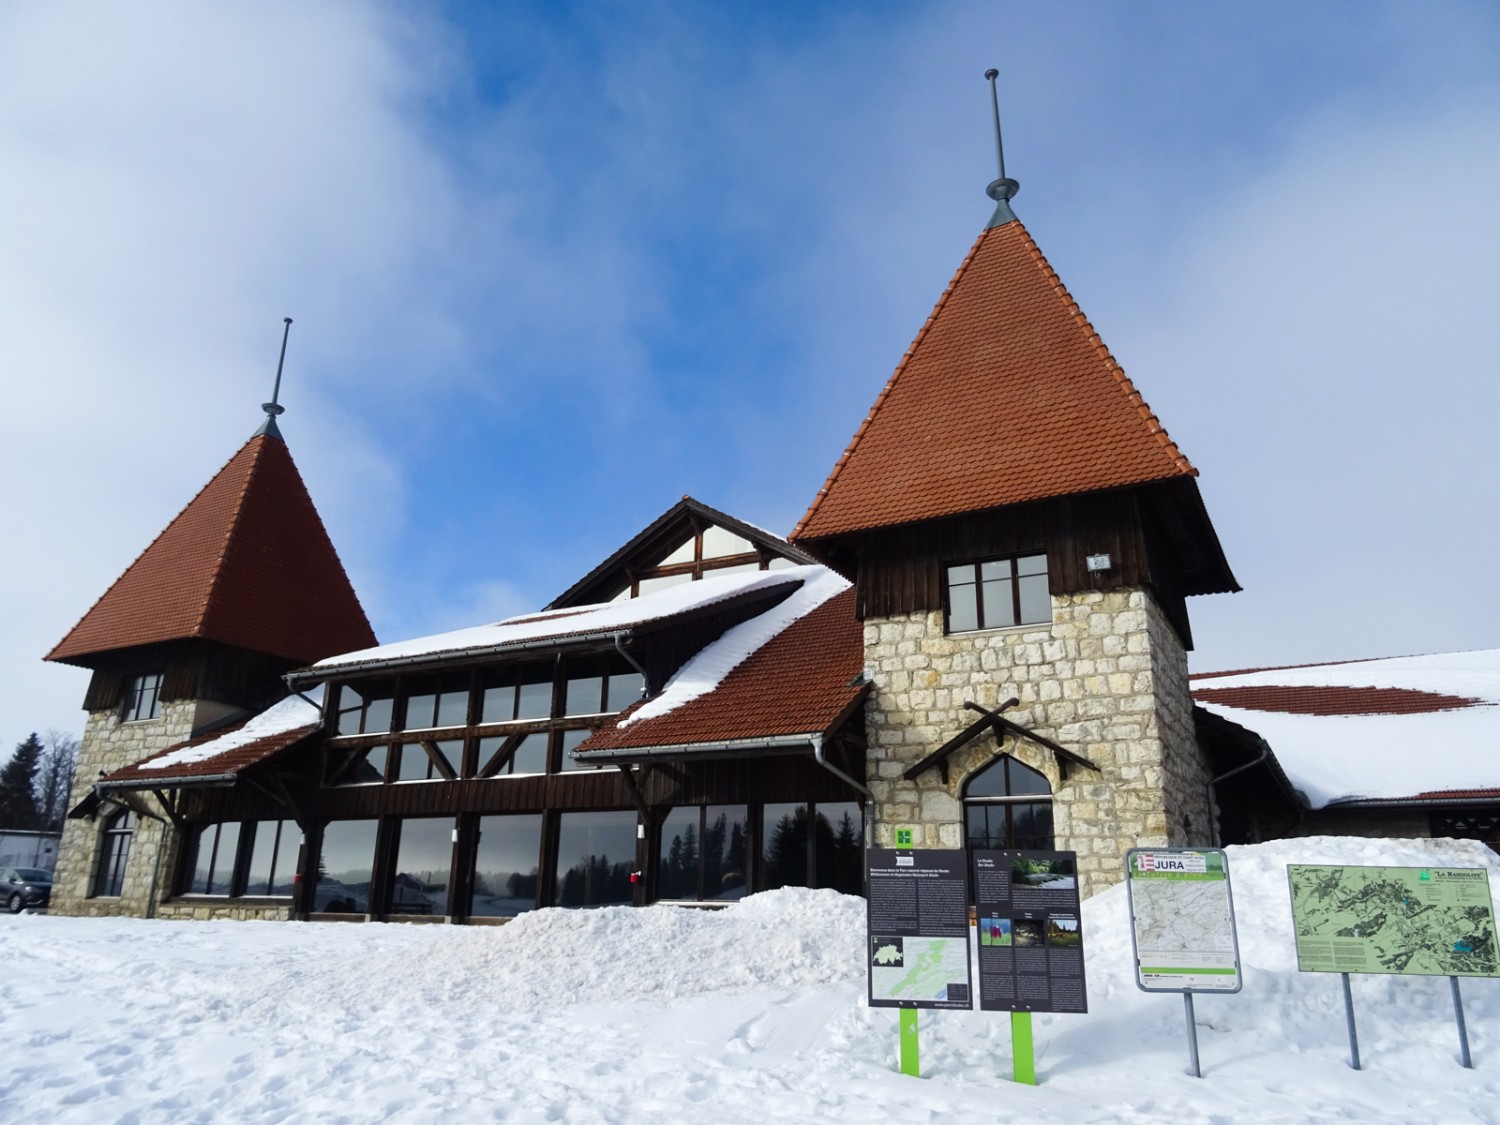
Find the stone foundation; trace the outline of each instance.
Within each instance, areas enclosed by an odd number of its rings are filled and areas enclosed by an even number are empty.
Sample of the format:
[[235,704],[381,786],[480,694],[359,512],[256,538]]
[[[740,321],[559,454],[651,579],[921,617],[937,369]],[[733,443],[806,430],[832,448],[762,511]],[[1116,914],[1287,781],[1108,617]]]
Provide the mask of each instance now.
[[1194,739],[1185,650],[1148,590],[1054,596],[1051,624],[946,635],[941,612],[902,615],[865,621],[865,661],[875,680],[867,708],[868,782],[875,796],[872,811],[875,845],[890,847],[896,824],[919,826],[918,847],[958,848],[964,844],[961,796],[967,779],[997,756],[993,736],[982,735],[950,756],[947,783],[935,766],[911,782],[901,779],[904,771],[978,718],[962,706],[969,700],[991,709],[1013,696],[1021,701],[1006,717],[1094,762],[1099,773],[1072,764],[1065,782],[1053,752],[1026,740],[1007,740],[1004,751],[1045,776],[1052,788],[1056,848],[1078,852],[1080,890],[1085,896],[1123,879],[1123,854],[1129,847],[1201,843],[1209,825],[1206,786],[1209,774]]

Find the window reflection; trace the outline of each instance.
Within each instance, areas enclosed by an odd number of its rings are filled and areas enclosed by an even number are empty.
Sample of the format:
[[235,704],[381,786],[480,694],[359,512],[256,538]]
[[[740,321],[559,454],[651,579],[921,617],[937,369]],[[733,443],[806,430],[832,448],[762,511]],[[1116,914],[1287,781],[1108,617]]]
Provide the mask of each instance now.
[[537,900],[542,819],[540,814],[481,817],[479,821],[479,835],[473,875],[473,890],[468,914],[478,917],[511,917],[536,907]]
[[863,889],[863,836],[861,811],[857,802],[830,802],[817,804],[814,825],[816,834],[815,851],[815,887],[830,888],[846,894],[861,894]]
[[807,863],[808,855],[807,806],[803,804],[766,804],[763,811],[762,854],[763,885],[765,889],[775,889],[784,886],[806,886],[808,879]]
[[560,770],[567,771],[595,767],[579,762],[572,757],[571,751],[579,745],[595,732],[591,728],[562,731],[560,737],[561,746]]
[[254,825],[253,847],[246,880],[245,895],[288,896],[292,894],[301,833],[293,820],[261,821]]
[[195,833],[193,858],[187,888],[188,893],[224,895],[230,894],[240,829],[238,821],[203,826]]
[[695,806],[673,810],[662,824],[658,862],[658,898],[728,900],[742,897],[746,892],[746,859],[748,819],[746,806]]
[[313,910],[319,912],[346,913],[369,913],[371,876],[378,822],[371,819],[332,821],[326,826],[317,870]]
[[446,912],[447,890],[452,858],[453,819],[446,818],[408,818],[401,821],[396,865],[389,888],[389,913],[393,915],[440,915]]
[[559,817],[557,876],[554,893],[556,905],[570,907],[628,903],[632,897],[630,874],[634,869],[636,841],[636,815],[632,810],[583,813],[565,813]]

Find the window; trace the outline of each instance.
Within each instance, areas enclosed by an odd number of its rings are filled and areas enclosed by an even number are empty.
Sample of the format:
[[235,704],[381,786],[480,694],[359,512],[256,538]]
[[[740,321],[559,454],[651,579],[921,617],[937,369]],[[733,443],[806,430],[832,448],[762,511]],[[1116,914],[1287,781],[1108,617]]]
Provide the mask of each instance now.
[[101,848],[95,878],[93,895],[97,897],[118,897],[121,893],[136,822],[136,815],[128,810],[122,810],[105,822],[102,833]]
[[278,897],[291,895],[300,835],[294,820],[275,821],[211,823],[194,827],[188,837],[178,884],[182,893],[200,895]]
[[660,831],[657,896],[661,899],[690,900],[730,900],[742,897],[747,893],[748,809],[744,806],[690,806],[672,810],[663,822]]
[[[446,780],[460,776],[462,762],[463,742],[460,738],[419,743],[406,743],[399,747],[399,766],[392,779],[398,781]],[[438,764],[439,760],[447,765],[448,773]],[[432,758],[435,752],[437,759]]]
[[428,677],[414,678],[406,685],[407,695],[404,713],[403,730],[415,730],[466,725],[468,718],[468,709],[470,678],[467,673],[442,677]]
[[159,714],[160,696],[163,679],[161,672],[147,675],[129,677],[125,682],[123,696],[121,718],[122,722],[144,721],[156,718]]
[[948,618],[947,627],[949,633],[1051,622],[1051,608],[1046,557],[1043,553],[952,565],[946,568]]
[[633,896],[630,874],[635,868],[637,815],[634,811],[562,813],[559,820],[554,901],[557,906],[574,907],[630,903]]
[[317,871],[313,910],[317,912],[366,914],[370,909],[370,892],[378,821],[360,820],[332,821],[325,827]]
[[446,911],[448,882],[452,861],[454,821],[448,818],[408,818],[401,821],[396,862],[388,887],[389,915],[443,915]]
[[519,668],[505,668],[492,673],[486,678],[481,703],[480,723],[495,723],[549,718],[552,712],[553,679],[551,667],[523,667]]
[[528,734],[505,737],[491,737],[479,739],[480,777],[497,777],[524,774],[546,774],[550,736],[544,732],[534,732]]
[[355,685],[346,684],[339,688],[335,735],[355,735],[367,733],[382,733],[392,730],[394,695],[393,684]]
[[769,890],[784,886],[827,887],[851,894],[860,894],[863,884],[863,815],[858,802],[827,802],[811,807],[804,804],[767,804],[763,807],[760,888]]
[[539,883],[542,819],[540,814],[486,816],[480,818],[469,915],[476,917],[512,917],[537,906]]
[[1044,775],[1006,754],[998,758],[966,782],[963,798],[967,841],[969,849],[1005,849],[1050,850],[1053,846],[1051,788]]

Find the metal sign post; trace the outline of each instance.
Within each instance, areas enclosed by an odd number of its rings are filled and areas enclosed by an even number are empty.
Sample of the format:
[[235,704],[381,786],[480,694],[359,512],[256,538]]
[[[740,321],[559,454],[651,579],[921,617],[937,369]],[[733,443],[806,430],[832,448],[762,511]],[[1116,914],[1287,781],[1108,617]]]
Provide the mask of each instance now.
[[1357,1071],[1361,1068],[1349,973],[1345,972],[1341,974],[1342,988],[1346,1011],[1346,1022],[1350,1048],[1351,1067]]
[[1450,979],[1456,1021],[1459,1034],[1461,1053],[1461,1065],[1472,1070],[1472,1064],[1463,1009],[1458,977],[1453,975]]
[[1193,993],[1186,989],[1183,993],[1190,1058],[1190,1072],[1193,1077],[1201,1078],[1201,1073],[1193,999]]

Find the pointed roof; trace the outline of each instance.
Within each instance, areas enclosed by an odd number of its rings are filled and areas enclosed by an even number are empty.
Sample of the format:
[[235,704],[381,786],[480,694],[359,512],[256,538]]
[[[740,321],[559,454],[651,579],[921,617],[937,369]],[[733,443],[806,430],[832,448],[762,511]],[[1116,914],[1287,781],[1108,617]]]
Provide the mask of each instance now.
[[1062,496],[1197,475],[1099,337],[1021,223],[1011,218],[983,231],[790,539],[801,541]]
[[89,666],[95,654],[153,643],[187,639],[205,639],[303,664],[337,653],[374,645],[375,636],[284,442],[270,429],[262,426],[104,594],[45,659]]

